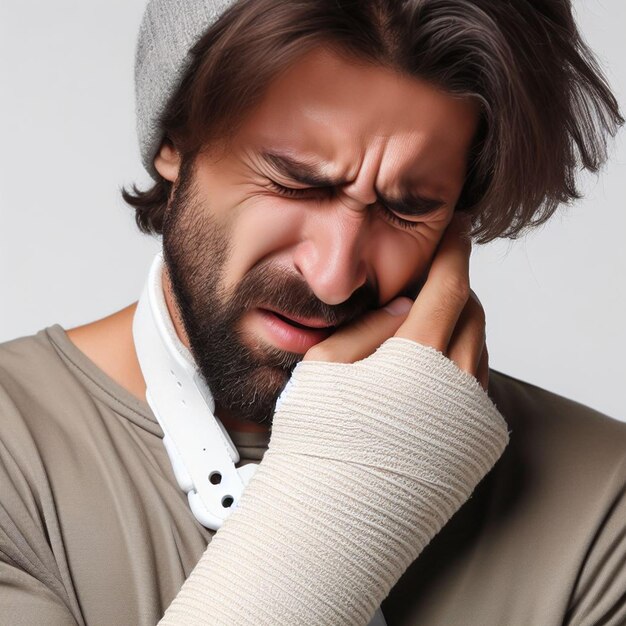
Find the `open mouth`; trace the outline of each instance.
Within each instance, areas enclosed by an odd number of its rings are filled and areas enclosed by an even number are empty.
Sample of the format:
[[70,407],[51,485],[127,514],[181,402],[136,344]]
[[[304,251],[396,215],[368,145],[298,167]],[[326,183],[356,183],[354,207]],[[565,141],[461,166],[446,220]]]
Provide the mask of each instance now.
[[[299,317],[300,321],[292,319],[281,313],[270,309],[258,308],[257,311],[259,315],[265,337],[269,338],[270,342],[281,349],[299,353],[304,353],[314,345],[330,336],[334,332],[335,326],[324,326],[322,319],[306,318]],[[304,320],[314,325],[303,324]]]
[[314,327],[305,325],[295,321],[275,311],[269,311],[274,315],[285,322],[291,325],[304,330],[327,330],[327,329],[331,330],[335,327],[331,326],[321,327]]
[[302,316],[294,316],[293,318],[279,311],[272,308],[259,309],[267,314],[279,319],[279,320],[292,326],[307,331],[331,331],[335,329],[336,325],[327,324],[322,318],[309,318]]

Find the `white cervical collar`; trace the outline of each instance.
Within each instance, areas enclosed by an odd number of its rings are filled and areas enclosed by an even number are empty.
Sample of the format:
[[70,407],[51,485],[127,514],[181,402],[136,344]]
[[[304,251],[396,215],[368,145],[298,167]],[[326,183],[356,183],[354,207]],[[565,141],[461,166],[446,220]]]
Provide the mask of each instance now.
[[160,251],[152,263],[147,281],[138,304],[133,321],[133,338],[140,366],[147,386],[146,399],[164,432],[164,444],[180,488],[187,493],[190,507],[196,519],[205,527],[216,530],[236,507],[243,490],[259,464],[251,462],[236,469],[235,465],[240,459],[238,452],[223,424],[213,413],[215,405],[212,395],[198,369],[190,352],[178,338],[165,301],[162,280],[163,257]]
[[[238,452],[222,423],[213,413],[215,405],[211,392],[201,376],[191,354],[178,338],[165,301],[162,282],[163,255],[159,251],[153,262],[133,319],[133,335],[136,352],[147,387],[146,398],[164,432],[164,444],[179,486],[187,493],[190,507],[196,519],[205,527],[216,530],[236,507],[242,492],[259,464],[251,463],[235,468],[240,459]],[[368,626],[386,626],[386,622],[379,606]],[[217,485],[211,482],[210,477],[221,475],[221,480]],[[225,498],[233,500],[229,507],[222,504]]]

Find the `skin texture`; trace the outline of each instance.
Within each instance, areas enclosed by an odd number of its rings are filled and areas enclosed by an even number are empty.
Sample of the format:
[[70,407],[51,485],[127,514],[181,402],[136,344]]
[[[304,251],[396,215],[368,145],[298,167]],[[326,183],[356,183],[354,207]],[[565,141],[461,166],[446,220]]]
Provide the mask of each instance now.
[[[431,309],[422,302],[419,314],[388,316],[394,323],[371,326],[363,337],[363,323],[372,312],[402,294],[417,293],[452,217],[464,182],[468,152],[478,119],[478,107],[471,101],[446,94],[427,83],[380,67],[357,64],[325,48],[310,52],[270,84],[263,100],[240,126],[229,145],[213,146],[186,169],[173,145],[164,142],[154,164],[161,175],[175,183],[164,226],[164,246],[169,273],[164,277],[165,297],[180,339],[190,348],[215,395],[217,412],[227,429],[254,430],[270,427],[274,402],[304,351],[290,353],[275,346],[256,307],[265,304],[293,314],[317,317],[340,328],[308,352],[338,359],[341,336],[361,323],[361,335],[351,334],[343,347],[382,341],[397,332],[413,336],[417,327],[432,330],[421,334],[432,346],[439,331],[441,349],[457,353],[458,363],[475,373],[481,358],[486,369],[482,311],[465,278],[470,245],[454,230],[440,266],[461,276],[445,282],[444,301],[437,300],[436,288],[429,290]],[[131,341],[132,305],[106,318],[68,331],[71,340],[111,377],[142,399],[146,390]],[[263,149],[327,163],[323,173],[348,181],[333,188],[312,190],[280,173],[259,155]],[[443,204],[425,216],[394,215],[413,223],[401,226],[377,199],[376,190],[386,196],[399,197],[402,180],[414,192]],[[296,197],[278,191],[274,184],[305,191]],[[322,345],[336,347],[322,353]]]

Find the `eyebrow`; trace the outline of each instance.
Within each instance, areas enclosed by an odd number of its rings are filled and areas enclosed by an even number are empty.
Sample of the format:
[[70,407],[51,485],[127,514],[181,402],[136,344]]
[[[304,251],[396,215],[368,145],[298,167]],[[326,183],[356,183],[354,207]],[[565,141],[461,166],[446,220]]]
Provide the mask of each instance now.
[[[320,160],[310,161],[304,161],[286,154],[282,154],[269,150],[262,150],[259,155],[272,167],[281,174],[294,181],[314,188],[331,187],[338,187],[351,181],[343,179],[334,179],[324,174],[322,168],[324,164]],[[387,196],[376,190],[377,200],[388,208],[396,212],[411,216],[422,216],[432,213],[446,204],[443,200],[435,198],[429,198],[408,189],[403,189],[400,197],[395,198]]]

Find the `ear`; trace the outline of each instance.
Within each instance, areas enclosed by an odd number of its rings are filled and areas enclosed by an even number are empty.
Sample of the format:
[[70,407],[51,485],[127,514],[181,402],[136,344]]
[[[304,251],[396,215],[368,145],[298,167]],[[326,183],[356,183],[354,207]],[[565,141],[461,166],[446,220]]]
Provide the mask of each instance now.
[[173,182],[177,179],[181,160],[179,151],[174,146],[170,139],[165,138],[162,143],[154,159],[154,167],[160,175],[168,181]]

